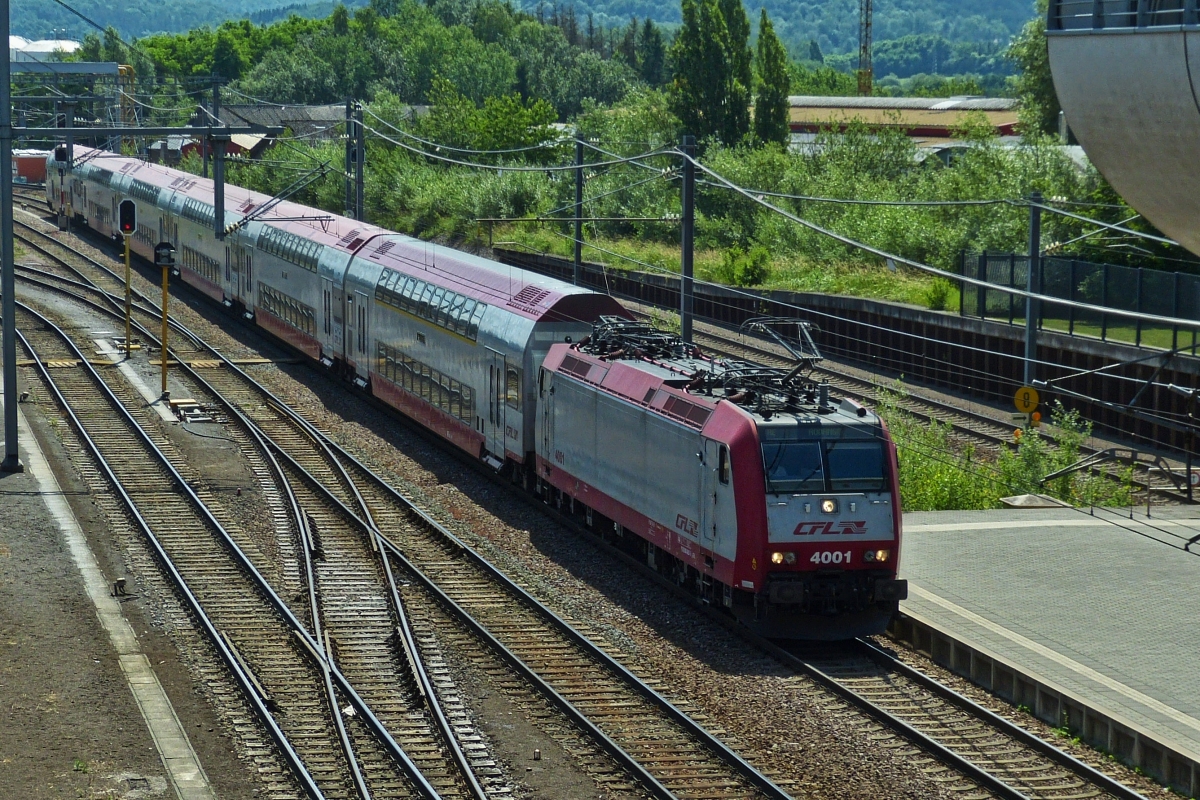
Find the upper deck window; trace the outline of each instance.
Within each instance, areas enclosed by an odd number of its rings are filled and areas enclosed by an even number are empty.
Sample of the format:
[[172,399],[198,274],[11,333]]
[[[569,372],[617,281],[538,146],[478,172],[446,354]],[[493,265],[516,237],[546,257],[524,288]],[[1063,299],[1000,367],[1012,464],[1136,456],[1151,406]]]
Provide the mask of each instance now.
[[390,270],[384,270],[377,285],[376,298],[382,302],[472,340],[477,340],[479,323],[487,307],[484,303],[439,286]]
[[258,249],[313,272],[317,271],[323,246],[319,243],[294,234],[263,225],[257,243]]

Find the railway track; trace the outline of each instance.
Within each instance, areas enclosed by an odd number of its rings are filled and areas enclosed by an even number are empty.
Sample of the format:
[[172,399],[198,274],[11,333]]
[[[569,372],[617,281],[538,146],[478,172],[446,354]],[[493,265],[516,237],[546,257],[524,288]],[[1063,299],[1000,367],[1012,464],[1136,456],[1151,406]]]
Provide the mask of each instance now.
[[[286,495],[286,502],[274,504],[275,525],[283,528],[278,540],[260,549],[247,542],[251,560],[287,601],[292,613],[305,622],[314,640],[322,646],[322,655],[336,662],[360,696],[442,797],[487,797],[455,738],[473,736],[471,724],[459,711],[453,728],[433,693],[426,673],[409,674],[411,645],[400,640],[411,635],[398,607],[387,599],[395,596],[395,584],[380,566],[377,544],[372,546],[311,496],[309,476],[280,466],[252,425],[235,436],[243,455],[266,486],[268,498]],[[358,770],[359,796],[411,796],[402,785],[384,779],[384,786],[368,792],[366,776],[386,773],[386,759],[373,744],[373,735],[355,715],[345,718],[343,736],[352,741],[362,767]],[[116,299],[94,286],[49,273],[24,268],[19,276],[23,282],[73,297],[101,313],[115,314]],[[233,525],[234,511],[220,508],[221,498],[200,488],[198,492],[224,524]],[[134,311],[140,322],[160,320],[154,309],[139,305]],[[183,335],[180,339],[191,357],[201,352],[195,339]],[[493,781],[492,789],[502,796],[510,790],[503,782]],[[426,698],[433,698],[429,712],[440,725],[426,718]],[[296,574],[307,577],[296,594]],[[193,475],[191,483],[202,488],[204,481]]]
[[[244,414],[254,430],[259,430],[293,473],[291,487],[306,479],[314,492],[326,495],[322,516],[304,515],[309,532],[318,531],[322,555],[341,515],[343,521],[356,520],[380,539],[394,568],[414,580],[403,590],[406,599],[422,590],[426,621],[434,605],[449,610],[454,617],[627,772],[638,790],[662,798],[787,797],[786,793],[701,726],[685,708],[681,710],[501,574],[405,498],[272,397],[238,369],[216,367],[226,360],[210,349],[206,365],[187,370],[235,415]],[[198,345],[199,339],[180,329],[188,348]],[[143,329],[143,339],[153,342],[153,336]],[[310,507],[318,505],[310,495],[305,501]]]
[[902,662],[866,639],[834,647],[808,647],[789,644],[780,648],[781,659],[817,678],[822,684],[837,688],[844,699],[879,720],[890,732],[877,732],[870,737],[885,744],[885,736],[932,740],[962,762],[954,775],[950,758],[935,759],[934,755],[914,754],[918,764],[937,781],[949,783],[963,799],[992,795],[1013,800],[1083,800],[1091,798],[1139,799],[1142,795],[944,686]]
[[[166,570],[206,624],[213,643],[242,682],[265,725],[287,757],[301,792],[311,797],[417,797],[437,796],[421,775],[378,727],[352,744],[341,729],[342,703],[369,714],[349,683],[333,671],[324,646],[307,634],[304,623],[288,611],[236,543],[240,536],[218,520],[191,487],[194,481],[172,465],[181,459],[167,440],[146,433],[155,426],[147,419],[138,419],[143,400],[121,381],[106,381],[62,330],[24,304],[19,306],[17,321],[28,357],[34,360],[42,378],[65,408],[154,544]],[[357,775],[359,759],[377,768],[369,777]],[[51,372],[46,364],[65,366]]]
[[547,513],[574,528],[599,547],[685,601],[699,613],[728,628],[787,667],[816,681],[816,691],[830,693],[848,711],[861,711],[861,735],[874,746],[896,749],[936,782],[945,784],[962,800],[996,797],[1006,800],[1089,800],[1093,798],[1115,798],[1119,800],[1144,800],[1143,795],[901,661],[868,638],[837,644],[810,644],[769,640],[747,631],[731,617],[707,605],[636,558],[595,535],[574,516],[548,505]]
[[[622,728],[637,723],[628,716],[633,698],[624,693],[596,692],[590,678],[597,667],[570,645],[579,632],[558,641],[546,640],[546,627],[571,626],[552,615],[514,584],[498,595],[490,577],[496,570],[358,462],[286,408],[263,399],[259,389],[220,384],[233,373],[229,370],[204,370],[218,377],[215,389],[228,396],[246,392],[232,406],[246,411],[278,448],[281,460],[296,452],[309,459],[319,449],[324,454],[303,466],[347,519],[354,518],[366,530],[376,530],[396,572],[409,582],[399,589],[419,626],[438,627],[435,617],[451,615],[515,664],[523,664],[529,681],[540,680],[571,706],[607,709],[610,722]],[[875,742],[887,742],[897,736],[918,747],[911,757],[928,760],[927,771],[938,774],[964,798],[992,796],[1046,800],[1101,797],[1135,798],[1139,795],[863,642],[837,652],[786,652],[770,642],[756,642],[794,668],[802,671],[883,726],[865,733]],[[643,743],[642,750],[629,749],[650,766],[658,765],[667,796],[734,796],[740,790],[719,774],[694,769],[695,745],[665,749],[671,732],[653,720],[633,741]],[[686,772],[665,771],[661,765],[682,761],[691,768]],[[307,448],[284,443],[288,432],[311,443]]]

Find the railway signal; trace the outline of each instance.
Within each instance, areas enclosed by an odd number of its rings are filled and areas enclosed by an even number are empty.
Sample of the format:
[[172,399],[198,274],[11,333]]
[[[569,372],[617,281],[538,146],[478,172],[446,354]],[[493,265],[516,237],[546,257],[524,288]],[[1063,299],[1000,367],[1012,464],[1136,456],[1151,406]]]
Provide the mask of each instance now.
[[131,326],[131,265],[130,238],[136,230],[136,205],[132,200],[126,199],[119,204],[118,224],[119,230],[124,239],[125,281],[125,356],[127,360],[130,356],[132,343]]
[[121,202],[119,206],[119,229],[121,234],[127,237],[132,235],[136,231],[137,223],[137,214],[136,205],[133,200],[126,199]]
[[154,249],[155,264],[162,268],[162,295],[161,314],[162,318],[161,341],[161,379],[162,399],[169,399],[169,393],[167,381],[168,325],[168,297],[169,275],[175,263],[175,248],[168,242],[164,241],[157,244]]

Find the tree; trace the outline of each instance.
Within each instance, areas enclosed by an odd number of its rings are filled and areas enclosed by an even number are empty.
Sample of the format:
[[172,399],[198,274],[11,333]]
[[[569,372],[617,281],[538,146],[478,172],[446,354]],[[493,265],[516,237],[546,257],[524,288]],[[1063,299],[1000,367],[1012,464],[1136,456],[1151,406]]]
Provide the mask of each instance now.
[[636,17],[630,20],[615,48],[614,55],[619,58],[632,69],[636,71],[638,67],[637,38],[638,30]]
[[344,4],[338,3],[330,16],[330,25],[335,36],[346,36],[349,32],[349,12]]
[[809,60],[824,64],[824,56],[816,39],[809,39]]
[[514,24],[513,16],[508,7],[497,0],[487,0],[477,5],[474,10],[473,31],[476,38],[485,43],[495,43],[507,38],[511,34]]
[[1019,69],[1018,75],[1009,78],[1009,87],[1020,101],[1020,120],[1023,130],[1028,132],[1054,133],[1057,129],[1060,106],[1055,90],[1049,63],[1045,24],[1047,6],[1045,0],[1038,0],[1038,15],[1028,22],[1010,45],[1007,56]]
[[683,123],[683,130],[702,138],[717,137],[723,139],[726,123],[726,102],[730,77],[730,66],[728,62],[728,33],[716,0],[682,0],[682,25],[670,52],[674,70],[670,93],[672,110]]
[[719,8],[727,30],[726,57],[730,66],[725,101],[725,120],[721,138],[728,144],[735,144],[750,132],[749,106],[753,87],[752,52],[749,45],[750,25],[742,0],[719,0]]
[[639,37],[638,48],[641,58],[641,67],[640,74],[644,82],[651,87],[657,87],[663,84],[666,51],[662,35],[659,29],[650,18],[646,18]]
[[765,8],[761,11],[757,55],[757,66],[760,80],[755,100],[754,127],[756,137],[762,142],[786,145],[789,140],[789,104],[790,80],[788,59],[786,51],[775,32]]
[[[245,67],[245,61],[238,48],[237,43],[232,33],[223,27],[217,34],[213,55],[212,71],[223,78],[233,80],[240,77]],[[345,12],[344,6],[339,6]]]

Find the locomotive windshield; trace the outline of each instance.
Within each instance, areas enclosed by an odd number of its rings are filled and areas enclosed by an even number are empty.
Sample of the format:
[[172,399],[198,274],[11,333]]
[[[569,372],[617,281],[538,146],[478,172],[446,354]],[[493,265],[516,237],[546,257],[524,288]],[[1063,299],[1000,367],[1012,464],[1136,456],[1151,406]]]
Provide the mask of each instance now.
[[778,493],[785,492],[819,492],[825,490],[825,480],[820,442],[764,442],[763,447],[765,468],[770,491]]
[[768,493],[805,493],[831,491],[882,491],[886,489],[886,475],[883,443],[875,439],[844,439],[796,441],[779,441],[771,437],[762,442]]
[[826,441],[825,449],[829,470],[831,491],[880,491],[884,489],[884,459],[882,443],[878,441],[842,441]]

